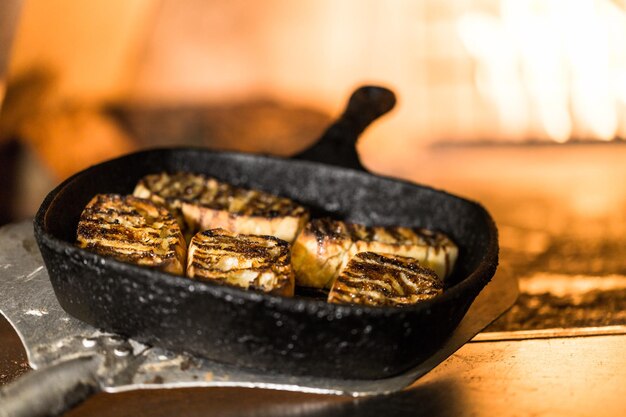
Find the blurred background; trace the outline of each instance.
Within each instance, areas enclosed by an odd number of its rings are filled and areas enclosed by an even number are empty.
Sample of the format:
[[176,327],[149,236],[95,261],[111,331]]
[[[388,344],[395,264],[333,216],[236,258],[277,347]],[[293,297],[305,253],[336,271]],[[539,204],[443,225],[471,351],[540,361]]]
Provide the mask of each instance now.
[[242,0],[120,0],[98,1],[64,0],[4,0],[0,6],[0,90],[5,90],[0,119],[0,224],[30,218],[48,191],[67,176],[97,162],[142,148],[169,145],[188,145],[288,156],[308,147],[341,112],[351,92],[362,84],[381,84],[398,95],[398,107],[366,131],[357,145],[363,164],[373,172],[435,186],[481,202],[493,214],[500,229],[501,268],[511,270],[520,281],[522,296],[512,311],[493,326],[491,331],[530,330],[575,327],[584,332],[624,331],[626,317],[626,0],[298,0],[267,0],[250,3]]

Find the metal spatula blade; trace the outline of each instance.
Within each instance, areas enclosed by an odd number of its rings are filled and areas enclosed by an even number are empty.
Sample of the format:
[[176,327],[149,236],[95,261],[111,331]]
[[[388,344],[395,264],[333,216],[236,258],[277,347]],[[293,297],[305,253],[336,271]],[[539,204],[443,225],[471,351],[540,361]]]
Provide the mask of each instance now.
[[[478,297],[459,326],[445,345],[427,360],[412,370],[394,377],[376,380],[350,380],[255,373],[184,354],[176,354],[96,329],[68,315],[58,304],[33,235],[31,222],[3,226],[0,234],[0,311],[14,327],[25,347],[30,365],[36,369],[0,392],[0,416],[49,414],[53,408],[60,413],[98,390],[113,392],[151,388],[210,387],[247,387],[357,396],[383,394],[398,391],[410,385],[448,357],[512,305],[517,296],[517,281],[500,271]],[[46,379],[54,380],[54,389],[43,383]],[[17,410],[27,410],[29,414],[18,414]]]

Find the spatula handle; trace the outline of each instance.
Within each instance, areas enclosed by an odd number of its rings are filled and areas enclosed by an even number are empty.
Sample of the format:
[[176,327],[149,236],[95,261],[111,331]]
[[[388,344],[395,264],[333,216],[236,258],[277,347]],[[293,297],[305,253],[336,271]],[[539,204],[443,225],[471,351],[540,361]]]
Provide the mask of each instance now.
[[97,375],[97,370],[100,363],[100,358],[96,356],[87,356],[65,361],[40,370],[30,372],[21,377],[11,384],[0,389],[0,417],[31,417],[58,416],[86,399],[101,390]]

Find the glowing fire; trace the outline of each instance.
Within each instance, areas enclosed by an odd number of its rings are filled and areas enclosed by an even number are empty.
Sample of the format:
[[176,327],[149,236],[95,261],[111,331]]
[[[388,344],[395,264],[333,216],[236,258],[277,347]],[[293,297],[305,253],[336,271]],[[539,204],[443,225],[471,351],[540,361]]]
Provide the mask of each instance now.
[[484,0],[477,2],[389,0],[384,2],[353,0],[270,0],[254,7],[239,1],[115,0],[94,4],[77,0],[57,0],[63,5],[26,1],[12,59],[12,72],[16,74],[41,65],[57,74],[59,95],[91,103],[129,99],[152,103],[228,103],[266,98],[338,115],[352,88],[365,83],[380,83],[399,93],[399,107],[383,122],[368,130],[359,146],[366,158],[394,161],[411,153],[420,154],[420,146],[439,141],[512,140],[544,139],[562,142],[572,138],[609,140],[617,137],[626,138],[626,47],[626,7],[623,0],[513,0]]
[[521,131],[523,137],[537,137],[532,127],[537,123],[549,138],[562,143],[572,137],[607,140],[624,135],[626,126],[618,120],[625,115],[626,93],[626,49],[622,48],[626,35],[626,12],[615,4],[607,0],[524,0],[500,0],[500,16],[479,12],[466,13],[458,21],[458,32],[467,49],[477,64],[476,82],[479,89],[497,107],[503,128],[515,136]]

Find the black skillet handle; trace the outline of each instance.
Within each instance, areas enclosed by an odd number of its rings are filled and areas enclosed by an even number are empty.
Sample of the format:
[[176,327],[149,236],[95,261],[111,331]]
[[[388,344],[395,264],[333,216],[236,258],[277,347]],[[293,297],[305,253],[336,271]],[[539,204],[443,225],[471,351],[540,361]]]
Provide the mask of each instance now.
[[97,370],[101,360],[94,356],[74,358],[43,369],[30,372],[22,376],[14,382],[0,389],[0,417],[31,417],[58,416],[101,390],[97,375]]
[[335,123],[331,125],[316,143],[304,151],[291,158],[312,161],[366,171],[359,159],[356,149],[356,143],[360,134],[375,120],[391,110],[396,105],[396,98],[393,92],[383,87],[375,86],[364,86],[357,89],[350,98],[346,108],[343,113]]

